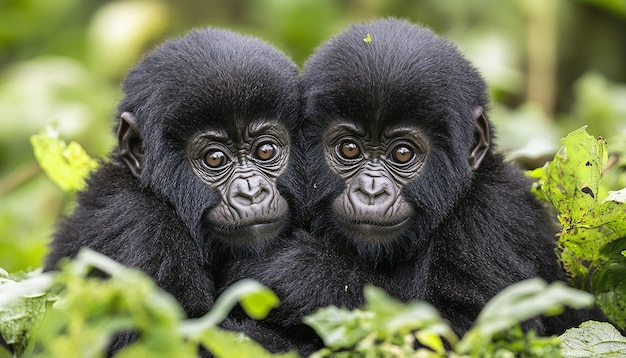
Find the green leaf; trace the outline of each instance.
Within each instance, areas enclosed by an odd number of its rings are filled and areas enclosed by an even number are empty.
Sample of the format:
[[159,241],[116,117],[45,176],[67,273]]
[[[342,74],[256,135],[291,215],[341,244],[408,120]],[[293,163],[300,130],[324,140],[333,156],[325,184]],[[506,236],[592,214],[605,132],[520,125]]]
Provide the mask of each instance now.
[[246,313],[251,317],[255,319],[264,319],[271,310],[279,305],[280,301],[274,292],[266,288],[258,288],[242,296],[240,300],[240,303]]
[[54,304],[53,309],[48,309],[44,318],[34,329],[33,339],[26,355],[33,352],[41,352],[42,356],[104,356],[113,336],[120,331],[129,330],[136,330],[140,332],[140,337],[135,344],[142,345],[141,351],[150,351],[152,356],[158,352],[187,350],[183,338],[176,329],[183,316],[182,309],[174,298],[160,289],[141,271],[125,267],[107,257],[90,250],[82,249],[74,261],[67,261],[55,276],[54,292],[61,291],[59,300]]
[[312,327],[323,340],[327,348],[338,349],[350,347],[356,344],[372,332],[374,313],[357,310],[350,311],[333,306],[329,306],[318,310],[314,313],[307,316],[303,319],[304,323]]
[[[364,293],[366,304],[363,309],[358,309],[350,311],[331,306],[319,310],[313,314],[304,318],[304,322],[314,328],[318,334],[323,340],[327,348],[316,353],[314,357],[393,356],[438,356],[445,352],[443,338],[453,345],[458,341],[457,337],[435,309],[429,303],[417,301],[406,304],[398,301],[387,294],[384,290],[371,286],[365,286]],[[415,350],[416,340],[430,349]]]
[[445,347],[440,335],[435,332],[427,330],[421,330],[416,333],[416,337],[419,342],[423,345],[431,349],[436,353],[441,354],[445,354]]
[[623,328],[626,324],[626,263],[621,253],[626,246],[623,240],[626,236],[626,188],[616,191],[610,191],[602,201],[600,197],[600,180],[608,155],[607,145],[603,139],[590,137],[582,127],[562,140],[563,146],[552,162],[547,163],[541,170],[535,170],[527,175],[539,179],[533,189],[540,197],[552,203],[558,211],[558,216],[563,228],[558,241],[559,257],[572,284],[585,289],[591,283],[591,291],[595,294],[598,304],[611,321]]
[[607,234],[608,238],[612,240],[618,238],[626,237],[626,187],[618,191],[610,191],[607,196],[600,205],[596,207],[590,221],[589,225],[597,225],[596,227],[604,226],[608,230]]
[[587,321],[581,324],[579,328],[574,328],[567,330],[564,334],[560,336],[562,343],[562,357],[613,357],[617,358],[626,356],[626,337],[622,336],[611,324],[604,322]]
[[561,282],[556,282],[549,285],[544,281],[538,278],[523,281],[510,286],[505,289],[493,298],[483,309],[476,320],[473,327],[468,331],[459,344],[457,351],[461,353],[477,352],[484,348],[485,342],[489,342],[497,333],[505,331],[526,320],[544,313],[556,313],[562,311],[563,306],[578,308],[588,307],[594,303],[592,294],[569,287]]
[[620,328],[626,329],[626,258],[621,253],[626,247],[626,237],[608,244],[602,251],[602,255],[606,257],[606,260],[596,262],[590,267],[593,273],[591,287],[596,299],[598,305],[609,319]]
[[89,156],[78,143],[72,142],[68,145],[63,141],[58,138],[58,133],[55,128],[50,127],[36,135],[31,136],[31,141],[36,159],[49,178],[65,191],[74,191],[81,190],[85,185],[85,179],[91,170],[97,168],[97,162],[91,158]]
[[585,284],[588,273],[588,263],[604,259],[601,254],[602,249],[610,242],[626,235],[626,205],[623,201],[626,197],[626,189],[615,192],[610,192],[604,200],[600,200],[600,180],[604,166],[608,157],[608,149],[604,139],[591,136],[582,128],[571,133],[561,141],[563,146],[555,156],[554,160],[548,163],[540,170],[531,171],[528,175],[538,180],[533,190],[539,197],[552,203],[557,210],[559,220],[563,227],[558,243],[561,262],[572,281],[580,287]]
[[25,279],[21,281],[17,281],[7,278],[0,278],[0,332],[7,343],[12,345],[17,355],[21,357],[28,345],[32,329],[44,316],[49,297],[47,292],[53,281],[53,274],[49,273],[32,273]]
[[439,313],[434,307],[427,303],[422,301],[416,301],[408,303],[402,303],[391,297],[382,289],[369,285],[364,288],[364,295],[367,302],[366,309],[375,314],[373,324],[380,329],[382,333],[387,332],[393,334],[406,334],[413,330],[428,327],[444,322]]
[[583,127],[571,133],[561,140],[562,146],[552,161],[547,163],[542,169],[530,172],[530,176],[540,179],[537,186],[560,213],[559,218],[561,222],[566,228],[579,220],[581,216],[580,207],[593,206],[598,200],[597,195],[602,169],[608,157],[605,140],[597,139],[589,135]]
[[202,344],[208,348],[216,357],[231,358],[257,358],[274,357],[295,358],[299,356],[295,353],[289,353],[273,355],[260,345],[244,335],[243,334],[224,330],[215,327],[205,330],[200,337]]

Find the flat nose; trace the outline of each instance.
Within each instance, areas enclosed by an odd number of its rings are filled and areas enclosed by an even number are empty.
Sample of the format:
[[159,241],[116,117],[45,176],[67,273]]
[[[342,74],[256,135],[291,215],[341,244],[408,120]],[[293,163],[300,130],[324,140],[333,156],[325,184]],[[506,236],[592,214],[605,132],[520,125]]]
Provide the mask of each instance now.
[[231,197],[234,203],[242,206],[261,203],[269,197],[268,192],[269,194],[268,184],[262,177],[256,176],[252,176],[247,178],[238,178],[232,183],[231,190]]
[[389,180],[383,176],[376,176],[364,175],[359,178],[359,184],[355,191],[359,200],[363,203],[369,205],[376,205],[389,199],[391,195],[389,188]]
[[238,192],[238,195],[250,200],[251,203],[253,203],[255,198],[256,198],[262,193],[262,189],[261,186],[252,184],[250,181],[247,181],[246,184],[242,185],[242,186]]

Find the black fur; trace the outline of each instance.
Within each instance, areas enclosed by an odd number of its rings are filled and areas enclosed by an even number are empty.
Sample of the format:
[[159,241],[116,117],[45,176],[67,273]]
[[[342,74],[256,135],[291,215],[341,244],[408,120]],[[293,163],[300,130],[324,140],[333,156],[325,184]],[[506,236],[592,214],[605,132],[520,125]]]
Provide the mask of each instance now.
[[[208,29],[193,31],[181,38],[170,40],[149,54],[129,72],[123,86],[124,96],[118,107],[119,113],[132,112],[136,118],[138,135],[142,139],[145,158],[140,175],[136,178],[125,164],[117,147],[88,180],[86,189],[78,194],[78,204],[72,214],[60,223],[45,263],[45,270],[55,269],[62,258],[75,256],[81,247],[88,247],[108,256],[125,265],[141,269],[178,300],[189,317],[198,317],[210,310],[215,298],[213,269],[218,261],[228,259],[231,251],[215,244],[201,219],[203,214],[217,204],[220,195],[207,187],[192,171],[186,152],[187,140],[198,130],[223,128],[234,137],[243,123],[260,119],[280,121],[292,132],[299,121],[299,97],[296,66],[286,56],[262,41],[223,30]],[[296,173],[288,169],[278,181],[279,190],[291,206],[301,190],[294,188]],[[130,338],[118,337],[118,345],[123,345]],[[298,154],[292,151],[291,160],[297,161]],[[250,252],[261,251],[256,247],[250,247]]]
[[[350,27],[320,47],[307,62],[301,77],[305,123],[299,135],[307,154],[304,214],[308,217],[291,242],[262,260],[235,262],[225,268],[223,287],[243,276],[255,277],[277,292],[283,303],[264,323],[285,332],[300,343],[300,353],[307,354],[321,345],[310,329],[301,324],[301,318],[318,308],[332,305],[354,308],[363,304],[362,290],[365,284],[375,284],[403,301],[419,299],[432,303],[461,335],[468,329],[486,302],[507,286],[527,278],[540,277],[550,282],[565,279],[556,259],[554,236],[557,230],[550,214],[529,192],[530,184],[513,164],[505,163],[492,145],[476,171],[468,163],[468,154],[474,141],[474,109],[488,107],[488,96],[484,80],[454,46],[426,29],[403,21],[388,19]],[[324,159],[322,135],[330,122],[343,119],[359,121],[368,129],[407,121],[428,135],[430,150],[423,174],[404,188],[403,195],[413,206],[416,212],[412,227],[399,239],[386,246],[365,246],[342,234],[331,209],[331,203],[346,188],[341,179],[331,172]],[[577,314],[569,313],[554,319],[533,319],[523,325],[527,329],[534,329],[540,334],[558,333],[582,320]],[[363,41],[370,34],[372,42]]]

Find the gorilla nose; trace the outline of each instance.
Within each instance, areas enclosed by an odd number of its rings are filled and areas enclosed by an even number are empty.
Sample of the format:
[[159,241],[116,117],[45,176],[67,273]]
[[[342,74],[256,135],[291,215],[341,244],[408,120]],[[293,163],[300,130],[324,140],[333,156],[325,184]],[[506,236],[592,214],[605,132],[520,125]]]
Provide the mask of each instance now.
[[267,184],[262,179],[258,178],[239,179],[232,185],[233,191],[231,194],[235,202],[242,205],[258,204],[264,201],[268,196]]
[[384,202],[392,196],[388,189],[389,188],[388,181],[385,177],[366,177],[368,178],[363,178],[359,181],[360,183],[356,191],[357,196],[359,197],[360,201],[368,205],[377,205]]

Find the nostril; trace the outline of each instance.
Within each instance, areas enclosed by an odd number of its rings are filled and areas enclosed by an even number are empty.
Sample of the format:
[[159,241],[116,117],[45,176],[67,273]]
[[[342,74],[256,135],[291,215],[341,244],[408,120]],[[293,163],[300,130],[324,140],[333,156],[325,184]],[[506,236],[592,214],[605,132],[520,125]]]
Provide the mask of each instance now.
[[358,184],[352,191],[356,198],[361,202],[367,205],[377,205],[386,202],[392,194],[389,189],[389,184],[387,179],[381,176],[372,177],[368,175],[368,176],[358,180]]
[[249,200],[250,200],[251,203],[254,203],[256,198],[258,198],[263,192],[262,188],[258,187],[256,189],[246,190],[238,192],[237,195],[238,195]]
[[262,202],[267,196],[267,191],[266,187],[262,181],[260,180],[240,179],[234,187],[233,198],[242,205],[256,204]]
[[386,190],[383,188],[378,188],[375,190],[370,190],[366,188],[360,188],[360,191],[364,194],[370,199],[372,200],[383,195],[387,194]]
[[370,185],[362,185],[366,183],[362,183],[358,189],[368,196],[374,198],[381,195],[385,194],[387,192],[386,187],[386,180],[377,180],[377,178],[371,178],[371,182]]
[[260,188],[258,185],[251,185],[250,181],[246,180],[246,183],[242,185],[242,186],[239,191],[239,195],[250,198],[254,197],[259,194]]

